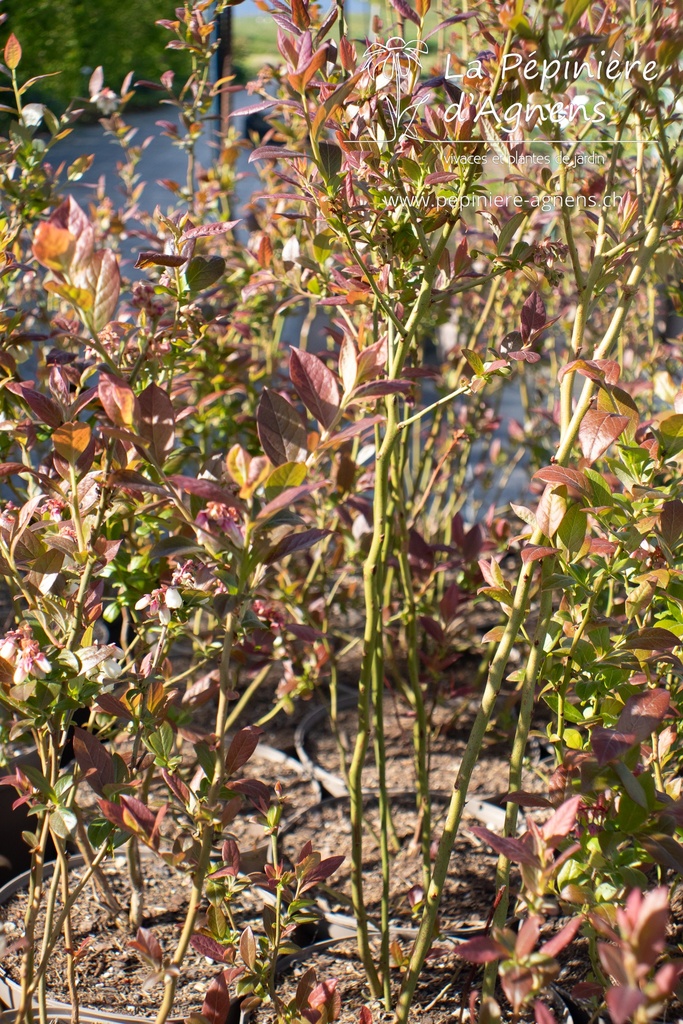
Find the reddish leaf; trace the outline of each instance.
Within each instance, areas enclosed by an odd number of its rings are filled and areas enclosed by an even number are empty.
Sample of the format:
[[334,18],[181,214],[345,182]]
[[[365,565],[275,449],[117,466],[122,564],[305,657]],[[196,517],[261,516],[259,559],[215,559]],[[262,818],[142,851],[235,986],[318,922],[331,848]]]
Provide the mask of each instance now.
[[252,929],[248,926],[243,931],[240,937],[239,944],[240,955],[248,967],[253,970],[256,960],[256,944]]
[[[226,233],[242,222],[239,220],[235,220],[202,225],[185,229],[182,234],[181,241],[203,237],[221,235]],[[263,105],[264,108],[272,104]]]
[[140,418],[140,434],[147,441],[156,460],[162,464],[173,449],[175,438],[175,417],[172,403],[167,393],[155,383],[150,383],[139,396]]
[[545,326],[547,318],[546,313],[545,306],[542,299],[537,291],[533,291],[524,302],[521,313],[521,331],[522,339],[525,344]]
[[526,844],[518,839],[499,836],[480,826],[472,826],[469,830],[499,853],[516,863],[525,864],[531,867],[538,867],[537,859]]
[[649,738],[652,732],[659,726],[669,710],[670,704],[670,697],[668,691],[660,688],[646,691],[642,694],[633,696],[628,699],[617,723],[616,729],[623,733],[632,733],[637,741],[641,742]]
[[659,627],[652,627],[640,630],[636,633],[629,635],[623,645],[625,650],[642,650],[665,651],[670,650],[679,645],[680,641],[678,637],[667,629]]
[[555,957],[572,942],[581,927],[583,921],[583,917],[577,916],[565,924],[561,930],[554,936],[540,947],[539,952],[548,956]]
[[268,808],[270,804],[270,793],[266,785],[258,780],[242,778],[244,779],[230,780],[229,785],[230,790],[237,793],[244,794],[257,809],[263,813],[267,813]]
[[533,562],[558,553],[559,549],[554,547],[533,545],[526,545],[522,550],[521,557],[524,564],[528,564]]
[[8,69],[11,71],[15,70],[19,64],[22,56],[22,49],[18,39],[13,33],[10,33],[4,49],[4,61]]
[[[625,986],[609,988],[606,994],[606,1001],[613,1024],[625,1024],[632,1019],[638,1008],[645,1003],[645,996],[637,989]],[[605,947],[601,945],[600,949],[601,953]]]
[[152,266],[179,267],[187,262],[188,256],[152,251],[144,251],[139,253],[135,265],[135,269],[143,269]]
[[227,972],[222,971],[212,981],[207,991],[202,1008],[202,1015],[212,1024],[225,1024],[229,1013],[231,1000],[229,993]]
[[191,939],[191,945],[200,955],[213,960],[219,963],[227,961],[226,952],[226,948],[222,946],[213,938],[196,932]]
[[326,430],[330,429],[336,420],[340,403],[340,393],[336,378],[326,365],[316,356],[311,353],[291,348],[289,369],[291,379],[302,401],[308,410]]
[[258,407],[256,419],[259,439],[265,453],[276,467],[289,462],[297,462],[305,460],[307,453],[307,433],[299,415],[292,405],[277,392],[264,388]]
[[324,485],[324,482],[312,482],[295,487],[288,488],[283,491],[261,509],[257,518],[261,521],[267,519],[282,509],[291,506],[298,500],[314,492]]
[[252,756],[257,746],[263,730],[255,726],[247,726],[237,732],[230,744],[225,760],[225,770],[228,777],[244,765]]
[[179,489],[184,492],[196,495],[206,500],[223,503],[234,506],[240,506],[241,502],[233,492],[208,479],[199,479],[182,475],[172,475],[167,478]]
[[311,993],[308,1002],[312,1009],[321,1009],[325,1008],[327,1021],[332,1022],[338,1017],[341,1010],[341,999],[338,989],[338,979],[330,978],[323,981],[316,986]]
[[6,385],[6,389],[22,398],[37,417],[46,425],[55,428],[59,427],[63,422],[63,416],[57,403],[31,386],[23,383],[11,382]]
[[138,951],[148,963],[157,970],[161,968],[163,961],[163,954],[162,949],[156,937],[150,929],[140,927],[137,932],[135,940],[129,940],[128,946]]
[[305,873],[305,885],[302,889],[302,891],[308,890],[318,883],[323,882],[335,872],[337,871],[345,859],[345,855],[341,855],[324,859],[315,867],[311,870]]
[[683,501],[676,499],[664,503],[660,516],[660,531],[663,539],[669,547],[673,547],[683,532]]
[[543,468],[535,473],[533,477],[549,484],[559,486],[563,485],[576,492],[580,495],[590,495],[590,486],[587,479],[584,474],[579,471],[559,466],[551,466]]
[[329,530],[315,528],[307,531],[292,534],[279,542],[274,550],[269,554],[265,560],[266,564],[272,564],[282,558],[295,552],[302,550],[306,550],[330,534]]
[[104,786],[115,782],[114,764],[112,757],[101,742],[89,732],[77,726],[74,726],[73,748],[76,761],[92,789],[101,796]]
[[637,738],[632,734],[626,734],[596,726],[591,732],[591,746],[598,760],[598,764],[602,766],[623,756],[635,743]]
[[589,409],[585,415],[579,430],[579,440],[584,458],[591,464],[608,450],[610,446],[621,434],[630,422],[629,417],[600,411],[596,409]]
[[367,1006],[363,1006],[360,1011],[358,1024],[373,1024],[373,1018],[371,1010]]
[[507,950],[494,939],[488,936],[480,936],[461,943],[455,949],[455,955],[471,963],[481,964],[491,962],[507,955]]
[[103,372],[100,376],[98,387],[98,397],[109,419],[117,426],[127,428],[133,428],[139,416],[139,412],[137,400],[129,384],[125,381]]
[[539,1000],[535,1000],[534,1005],[534,1016],[536,1024],[556,1024],[555,1016],[545,1003]]
[[101,331],[113,318],[118,302],[120,290],[120,273],[117,259],[113,251],[106,249],[95,251],[86,267],[85,277],[88,287],[93,296],[93,304],[89,315],[92,319],[92,323],[96,332]]
[[557,845],[558,841],[566,837],[572,830],[576,823],[577,815],[581,800],[580,796],[575,796],[564,802],[542,827],[542,834],[549,845]]
[[406,0],[391,0],[391,3],[395,10],[404,18],[408,19],[418,26],[420,25],[420,19],[416,12],[411,9]]
[[620,376],[620,366],[615,360],[589,360],[579,359],[571,362],[561,368],[558,374],[559,383],[567,373],[578,373],[598,382],[604,382],[611,386],[616,385]]

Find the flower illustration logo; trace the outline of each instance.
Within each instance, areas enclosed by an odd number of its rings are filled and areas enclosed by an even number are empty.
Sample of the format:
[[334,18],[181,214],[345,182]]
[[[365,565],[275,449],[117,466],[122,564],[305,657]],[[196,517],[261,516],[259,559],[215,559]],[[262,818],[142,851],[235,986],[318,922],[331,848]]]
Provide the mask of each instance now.
[[407,40],[395,35],[383,43],[375,42],[366,49],[362,68],[370,73],[375,80],[378,92],[385,89],[386,109],[393,134],[387,141],[402,141],[407,138],[417,138],[412,128],[418,113],[422,100],[413,103],[405,101],[411,96],[415,81],[422,67],[421,56],[429,51],[427,45],[423,40]]

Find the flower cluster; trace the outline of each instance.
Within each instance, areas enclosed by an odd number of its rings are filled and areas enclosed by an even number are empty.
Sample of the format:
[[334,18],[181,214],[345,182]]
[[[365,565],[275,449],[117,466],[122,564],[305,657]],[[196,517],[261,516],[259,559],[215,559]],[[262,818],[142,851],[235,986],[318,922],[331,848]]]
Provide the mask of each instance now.
[[43,678],[51,671],[51,664],[42,650],[38,642],[34,640],[31,628],[26,625],[22,625],[16,630],[11,630],[5,634],[0,649],[0,657],[10,664],[14,669],[13,680],[15,684],[23,683],[28,677]]

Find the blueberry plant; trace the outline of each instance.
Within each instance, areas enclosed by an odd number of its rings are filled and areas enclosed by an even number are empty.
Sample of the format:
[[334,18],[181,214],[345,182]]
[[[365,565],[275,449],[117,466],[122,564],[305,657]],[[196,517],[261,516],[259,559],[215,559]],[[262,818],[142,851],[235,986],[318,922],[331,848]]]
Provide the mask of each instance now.
[[[26,98],[19,41],[10,34],[4,53],[12,122],[0,153],[3,209],[0,570],[13,596],[14,620],[0,645],[0,699],[6,745],[36,745],[40,767],[21,765],[7,779],[34,815],[28,909],[21,941],[22,1021],[48,1020],[47,963],[63,937],[75,1020],[78,1014],[78,956],[72,941],[71,908],[91,878],[114,915],[121,913],[101,866],[125,845],[131,885],[131,946],[149,966],[161,1024],[170,1016],[190,947],[219,965],[196,1020],[224,1024],[233,998],[246,1010],[271,1005],[279,1021],[326,1024],[340,1014],[341,986],[308,970],[291,1000],[279,991],[278,959],[293,951],[298,928],[319,914],[311,891],[341,865],[306,845],[292,864],[280,852],[288,795],[244,774],[265,723],[318,692],[336,720],[343,654],[358,648],[357,731],[345,772],[351,817],[351,898],[368,995],[406,1024],[439,930],[439,910],[472,777],[503,692],[515,708],[504,831],[470,830],[499,855],[487,933],[459,945],[456,956],[485,969],[470,1011],[484,1021],[532,1011],[539,1024],[553,1021],[553,988],[566,947],[581,941],[590,965],[581,995],[619,1024],[652,1020],[675,995],[681,972],[667,932],[669,889],[683,869],[680,756],[683,518],[683,396],[673,328],[681,275],[680,12],[676,5],[542,0],[434,12],[427,0],[393,0],[365,40],[351,38],[343,5],[262,0],[277,26],[277,53],[248,89],[265,135],[245,142],[228,128],[210,166],[202,167],[197,148],[219,93],[234,84],[211,79],[218,4],[188,2],[161,25],[192,68],[183,85],[168,71],[155,86],[176,117],[161,128],[188,159],[184,182],[166,181],[170,205],[145,213],[138,167],[144,145],[125,120],[133,77],[115,94],[95,70],[89,88],[105,130],[120,146],[121,206],[97,191],[86,211],[64,189],[90,166],[87,155],[60,175],[46,157],[78,115],[72,108],[60,119]],[[412,948],[397,951],[391,936],[392,802],[386,770],[384,699],[390,688],[409,710],[422,887]],[[464,693],[475,712],[441,827],[434,826],[430,777],[434,703],[447,698],[463,651],[474,651],[481,666]],[[166,951],[144,922],[146,865],[155,857],[190,878],[190,894],[176,947]],[[369,835],[362,808],[371,747],[379,782],[381,920],[369,921],[364,861]],[[252,807],[271,851],[263,871],[244,871],[236,818],[244,800]],[[522,777],[532,727],[554,759],[545,795],[524,791]],[[254,191],[242,210],[234,199],[247,147]],[[510,505],[500,499],[516,468],[526,476],[525,493]],[[260,927],[242,923],[242,904],[259,893],[263,904]],[[272,710],[252,716],[252,697],[274,679]],[[85,860],[77,883],[67,868],[73,844]],[[49,838],[58,856],[51,882],[44,873]],[[511,395],[519,399],[519,421],[502,415]],[[487,609],[487,633],[472,624],[476,607]],[[529,809],[526,833],[518,835],[519,806]],[[137,243],[134,280],[125,254]]]

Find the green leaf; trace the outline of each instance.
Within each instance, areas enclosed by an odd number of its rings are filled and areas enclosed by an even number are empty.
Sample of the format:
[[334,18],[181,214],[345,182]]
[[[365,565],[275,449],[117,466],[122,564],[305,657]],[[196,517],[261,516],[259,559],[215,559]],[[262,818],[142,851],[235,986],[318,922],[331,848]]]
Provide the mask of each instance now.
[[506,250],[509,244],[520,225],[521,225],[528,215],[526,212],[518,212],[509,219],[502,228],[497,240],[496,249],[498,255],[502,255]]
[[659,436],[663,451],[666,457],[671,457],[683,451],[683,414],[674,414],[660,421],[659,428],[656,432]]
[[222,257],[215,255],[210,257],[196,256],[189,263],[185,272],[186,281],[190,291],[197,292],[209,287],[218,281],[224,274],[226,265]]
[[300,486],[306,478],[307,470],[305,465],[299,462],[286,462],[273,470],[265,482],[265,495],[267,502],[271,501],[288,488]]
[[74,812],[64,807],[58,807],[53,812],[50,819],[51,827],[57,835],[64,839],[72,839],[75,835],[78,821]]
[[321,141],[319,145],[321,168],[324,178],[328,183],[339,173],[342,163],[342,152],[339,146],[329,142]]
[[563,7],[565,20],[565,30],[567,31],[571,29],[590,5],[591,0],[565,0]]
[[557,541],[569,557],[579,553],[584,544],[587,527],[587,514],[583,512],[578,504],[574,503],[569,506],[557,531]]

